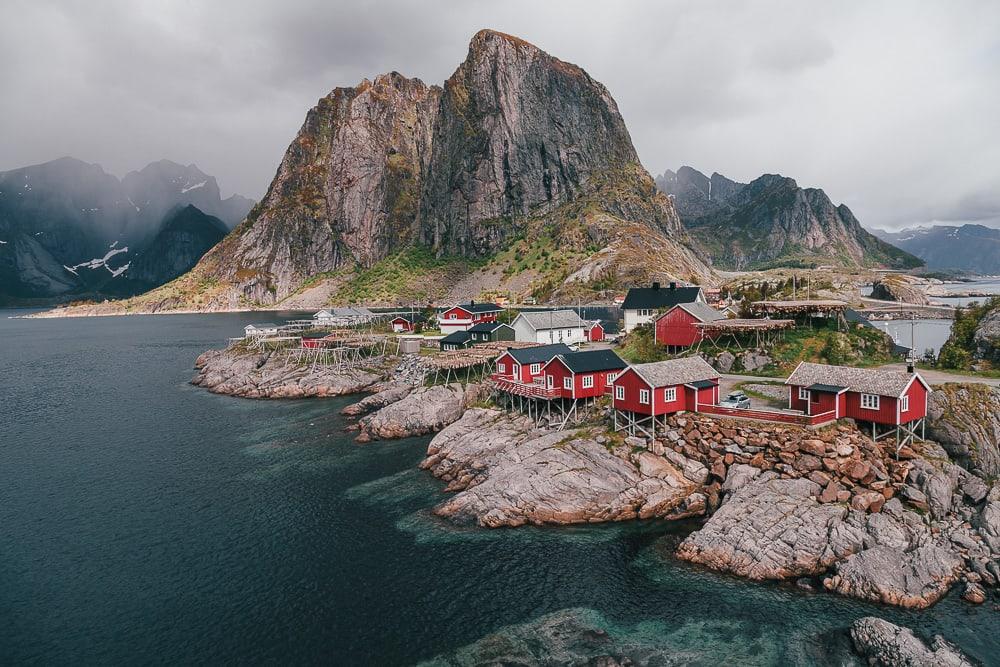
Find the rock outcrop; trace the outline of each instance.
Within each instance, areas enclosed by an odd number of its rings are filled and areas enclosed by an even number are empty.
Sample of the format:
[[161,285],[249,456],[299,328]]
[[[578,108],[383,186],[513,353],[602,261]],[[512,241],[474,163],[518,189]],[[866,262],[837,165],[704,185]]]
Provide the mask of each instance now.
[[900,274],[891,274],[874,281],[870,298],[909,304],[925,305],[931,303],[920,282],[910,277]]
[[480,390],[478,385],[463,386],[459,384],[439,385],[417,388],[407,393],[397,401],[387,401],[384,407],[361,419],[358,424],[360,429],[359,441],[368,441],[374,439],[389,439],[409,437],[438,431],[459,419],[462,415],[467,405],[478,396]]
[[708,472],[679,458],[679,465],[645,451],[631,459],[625,446],[616,454],[588,430],[539,432],[523,417],[512,418],[497,410],[476,408],[468,411],[463,418],[437,435],[428,447],[428,456],[421,466],[449,483],[448,490],[460,492],[437,507],[434,513],[461,520],[472,520],[483,526],[493,527],[532,524],[567,524],[657,517],[680,518],[705,512],[705,497],[696,491],[698,483],[685,474],[705,480]]
[[831,264],[852,267],[884,265],[900,268],[920,266],[921,260],[879,239],[864,229],[846,205],[835,206],[823,190],[799,187],[793,179],[771,174],[761,176],[748,184],[737,183],[715,173],[710,178],[689,167],[682,167],[676,174],[669,171],[657,179],[658,187],[673,197],[683,222],[702,249],[717,267],[734,270],[786,265],[794,266]]
[[379,391],[366,397],[358,402],[346,406],[341,410],[341,414],[357,417],[385,407],[390,404],[402,400],[414,389],[410,384],[392,384],[387,386],[379,387]]
[[978,476],[988,478],[1000,478],[1000,388],[977,384],[964,384],[949,383],[937,386],[929,398],[928,411],[928,436],[942,445],[949,456]]
[[939,636],[935,636],[929,645],[915,635],[907,628],[901,627],[876,617],[863,617],[853,622],[850,633],[855,649],[871,665],[882,667],[972,667],[972,662],[956,647]]
[[249,398],[295,398],[336,396],[363,392],[382,377],[377,373],[366,370],[337,371],[333,369],[289,363],[286,356],[278,352],[249,352],[231,348],[224,350],[210,350],[199,356],[195,363],[198,373],[191,383],[217,393]]
[[732,495],[702,528],[685,539],[677,549],[676,555],[684,560],[752,579],[785,579],[818,575],[824,572],[836,562],[859,550],[863,542],[860,526],[848,521],[849,508],[836,504],[822,504],[815,500],[822,488],[807,479],[780,479],[774,472],[767,472]]

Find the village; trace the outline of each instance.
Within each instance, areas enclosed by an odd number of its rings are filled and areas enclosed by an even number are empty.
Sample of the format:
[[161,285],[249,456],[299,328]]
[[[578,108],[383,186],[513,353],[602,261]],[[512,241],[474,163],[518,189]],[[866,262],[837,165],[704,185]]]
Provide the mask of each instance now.
[[[432,314],[414,310],[377,312],[360,306],[323,309],[307,320],[246,325],[244,336],[230,341],[253,350],[283,350],[290,364],[350,369],[387,354],[417,357],[414,384],[487,383],[495,405],[527,415],[539,426],[561,429],[592,417],[602,407],[609,408],[612,431],[654,440],[665,430],[668,416],[686,413],[818,428],[849,417],[876,441],[890,439],[896,452],[924,436],[930,386],[909,361],[905,371],[802,362],[783,380],[784,405],[776,405],[773,386],[766,405],[752,405],[756,399],[739,390],[724,391],[723,373],[707,361],[715,350],[765,351],[795,329],[871,327],[867,320],[842,301],[831,299],[763,300],[741,305],[721,300],[718,291],[673,282],[633,288],[620,299],[622,318],[618,323],[582,318],[576,309],[512,310],[498,303],[473,301],[439,308]],[[641,331],[651,333],[656,346],[669,358],[645,363],[628,363],[616,350],[615,344]],[[895,345],[897,355],[908,355],[911,350]],[[739,317],[740,307],[754,316]]]

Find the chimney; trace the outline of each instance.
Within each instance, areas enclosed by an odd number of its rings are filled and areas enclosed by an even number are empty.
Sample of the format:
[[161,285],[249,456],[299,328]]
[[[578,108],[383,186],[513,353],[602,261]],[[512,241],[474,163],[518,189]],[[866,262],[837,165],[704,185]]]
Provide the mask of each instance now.
[[659,290],[660,288],[660,283],[658,282],[653,282],[652,285],[652,289],[655,290]]
[[912,374],[915,372],[914,362],[912,360],[908,360],[907,365],[907,373]]
[[671,290],[673,290],[677,289],[677,283],[675,282],[670,282],[669,286]]

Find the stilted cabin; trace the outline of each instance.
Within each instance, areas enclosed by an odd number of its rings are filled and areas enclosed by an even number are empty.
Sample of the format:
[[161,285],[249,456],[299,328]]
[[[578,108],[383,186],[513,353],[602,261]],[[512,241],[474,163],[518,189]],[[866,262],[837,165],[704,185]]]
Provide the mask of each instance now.
[[651,323],[658,311],[668,309],[681,303],[706,303],[702,289],[697,286],[680,286],[675,282],[671,282],[668,287],[662,288],[659,282],[654,282],[650,288],[630,288],[622,305],[624,313],[624,333],[629,333],[641,324]]
[[396,333],[412,333],[415,329],[417,321],[417,316],[411,316],[407,317],[403,316],[397,316],[390,321],[391,330]]
[[699,302],[682,303],[672,307],[655,320],[655,339],[656,343],[667,347],[668,351],[673,353],[694,345],[700,342],[705,335],[700,328],[696,327],[696,323],[706,323],[726,319],[725,315],[709,306]]
[[247,337],[276,336],[280,330],[280,325],[275,323],[258,323],[254,324],[249,324],[244,327],[245,335]]
[[614,351],[605,349],[579,352],[557,355],[544,366],[542,372],[544,376],[547,389],[555,389],[558,393],[556,397],[570,399],[596,398],[610,392],[614,379],[627,365]]
[[586,340],[587,323],[583,321],[575,311],[567,309],[565,310],[525,312],[520,313],[511,324],[515,332],[515,340],[520,341],[542,343],[580,343]]
[[899,446],[916,438],[923,439],[927,412],[927,401],[931,388],[918,372],[859,368],[802,362],[785,382],[789,389],[789,408],[814,416],[829,415],[831,420],[847,417],[871,425],[872,438],[877,440],[895,434]]
[[699,355],[685,358],[629,366],[616,377],[613,383],[613,410],[615,430],[627,430],[631,434],[641,432],[651,437],[656,437],[656,427],[665,428],[665,416],[682,411],[697,411],[700,405],[714,405],[718,403],[720,374]]
[[447,335],[440,339],[439,343],[441,351],[451,351],[463,349],[470,347],[473,343],[472,335],[468,332],[459,330]]
[[600,342],[605,340],[605,333],[604,328],[600,320],[595,320],[588,323],[587,328],[585,331],[585,339],[590,342]]
[[473,301],[466,304],[458,304],[447,309],[440,313],[438,317],[439,328],[443,334],[449,334],[458,331],[466,331],[475,325],[484,322],[491,322],[496,321],[498,314],[504,309],[493,303],[477,303]]
[[571,354],[572,350],[564,344],[554,344],[522,348],[511,348],[498,357],[495,363],[494,379],[507,381],[519,384],[532,384],[538,377],[541,384],[542,368],[557,355]]
[[471,336],[473,344],[486,342],[509,341],[515,341],[515,331],[510,325],[498,322],[482,322],[471,327],[468,331]]

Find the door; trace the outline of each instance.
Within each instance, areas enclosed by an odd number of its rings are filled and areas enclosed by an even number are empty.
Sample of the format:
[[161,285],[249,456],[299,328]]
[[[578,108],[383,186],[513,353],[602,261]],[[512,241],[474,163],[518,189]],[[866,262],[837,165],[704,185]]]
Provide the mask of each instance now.
[[553,375],[547,373],[546,378],[546,385],[548,389],[553,389],[554,387],[554,379]]

